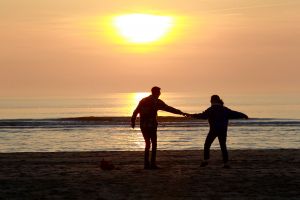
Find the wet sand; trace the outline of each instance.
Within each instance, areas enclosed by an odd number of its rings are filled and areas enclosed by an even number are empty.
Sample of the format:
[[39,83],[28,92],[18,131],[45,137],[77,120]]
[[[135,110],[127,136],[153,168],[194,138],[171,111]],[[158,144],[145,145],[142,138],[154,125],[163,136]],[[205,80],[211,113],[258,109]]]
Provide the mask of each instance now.
[[[300,149],[290,149],[280,150],[230,150],[231,169],[222,169],[221,152],[217,150],[211,152],[212,160],[206,168],[199,168],[203,152],[199,151],[159,151],[157,156],[158,164],[163,168],[158,170],[143,170],[143,152],[67,152],[45,153],[20,153],[0,154],[0,199],[83,199],[87,200],[94,199],[208,199],[216,200],[223,199],[288,199],[300,199]],[[109,171],[102,170],[99,163],[103,158],[113,162],[116,169]]]

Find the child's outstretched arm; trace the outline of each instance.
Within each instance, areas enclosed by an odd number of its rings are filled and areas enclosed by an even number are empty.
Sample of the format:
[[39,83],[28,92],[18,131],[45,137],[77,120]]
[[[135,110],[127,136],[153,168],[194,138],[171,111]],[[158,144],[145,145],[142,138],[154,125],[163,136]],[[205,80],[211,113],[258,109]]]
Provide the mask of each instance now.
[[248,116],[245,114],[241,112],[235,111],[229,109],[229,119],[248,119]]
[[209,114],[208,116],[209,110],[209,109],[205,110],[204,112],[196,114],[191,114],[190,117],[198,119],[208,119]]

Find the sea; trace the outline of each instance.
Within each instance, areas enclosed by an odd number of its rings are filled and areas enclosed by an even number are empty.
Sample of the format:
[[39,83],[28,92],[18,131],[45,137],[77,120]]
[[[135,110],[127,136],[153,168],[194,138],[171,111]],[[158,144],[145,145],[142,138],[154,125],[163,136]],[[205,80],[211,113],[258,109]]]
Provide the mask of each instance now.
[[[0,153],[23,152],[51,152],[74,151],[140,151],[144,149],[144,141],[138,123],[135,129],[130,128],[130,116],[140,100],[150,94],[143,92],[135,93],[107,93],[91,97],[61,97],[17,98],[0,98]],[[249,120],[230,120],[227,142],[228,149],[284,149],[291,148],[300,149],[300,95],[277,95],[271,94],[252,95],[220,95],[228,108],[245,113],[249,116]],[[187,118],[162,111],[159,111],[158,150],[203,150],[204,141],[209,129],[207,121]],[[167,104],[188,113],[201,113],[210,106],[210,95],[189,93],[163,93],[160,98]],[[219,148],[218,140],[215,140],[211,148],[215,150]]]

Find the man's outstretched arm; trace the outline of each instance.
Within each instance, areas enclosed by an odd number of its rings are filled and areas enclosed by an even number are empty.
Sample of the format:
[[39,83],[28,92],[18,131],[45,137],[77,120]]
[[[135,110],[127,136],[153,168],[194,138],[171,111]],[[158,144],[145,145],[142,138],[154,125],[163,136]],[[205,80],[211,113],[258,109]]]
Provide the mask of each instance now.
[[170,106],[169,106],[162,101],[160,100],[158,103],[158,110],[161,110],[175,114],[184,115],[188,114],[186,113],[185,113],[178,109],[174,108]]

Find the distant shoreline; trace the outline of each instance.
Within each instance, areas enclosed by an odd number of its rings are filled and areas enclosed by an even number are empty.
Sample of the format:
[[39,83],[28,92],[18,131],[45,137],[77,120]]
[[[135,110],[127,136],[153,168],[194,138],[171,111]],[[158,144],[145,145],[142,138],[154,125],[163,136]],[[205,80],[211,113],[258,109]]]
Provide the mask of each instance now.
[[[83,117],[65,118],[61,118],[58,120],[67,121],[103,121],[110,122],[123,122],[128,121],[129,123],[131,118],[130,116],[118,117],[101,117],[91,116],[89,117]],[[160,122],[179,122],[198,121],[208,121],[206,120],[202,120],[190,118],[185,117],[169,116],[158,116],[157,119]],[[138,124],[140,118],[138,116],[136,120]]]
[[[55,124],[60,123],[58,124],[71,125],[72,123],[79,124],[77,123],[84,124],[97,124],[118,125],[129,124],[131,117],[127,116],[112,117],[94,116],[85,116],[81,117],[77,117],[55,118],[29,119],[23,118],[25,119],[0,119],[0,129],[2,126],[37,125],[42,125],[46,124],[47,125]],[[284,124],[287,125],[300,125],[300,119],[263,118],[250,118],[246,120],[244,119],[233,119],[228,121],[236,123],[238,122],[243,124],[248,123],[246,124],[259,123],[264,123],[264,124],[268,123],[280,125]],[[173,116],[158,116],[157,118],[158,122],[166,123],[170,123],[174,124],[174,122],[183,123],[189,124],[189,122],[195,124],[206,125],[208,120]],[[137,123],[139,123],[139,117],[137,117]]]
[[[83,116],[79,117],[60,117],[38,118],[4,118],[0,119],[0,121],[5,121],[24,120],[51,120],[70,121],[112,121],[110,120],[119,121],[123,121],[131,118],[131,116]],[[180,116],[158,116],[157,119],[161,121],[207,121],[202,119],[197,119]],[[249,120],[300,120],[300,118],[270,118],[249,117]],[[138,121],[139,117],[137,117]]]

